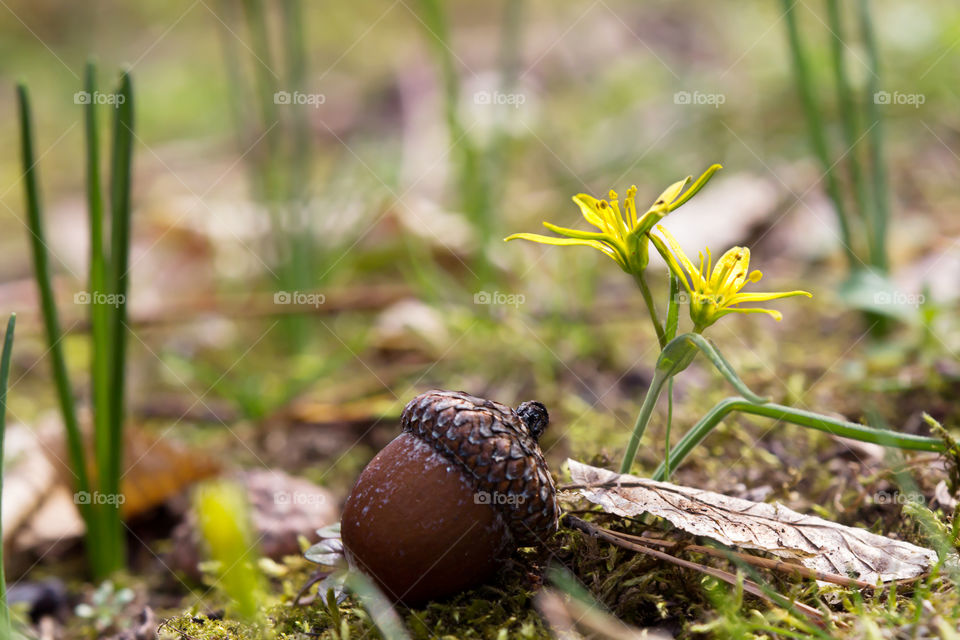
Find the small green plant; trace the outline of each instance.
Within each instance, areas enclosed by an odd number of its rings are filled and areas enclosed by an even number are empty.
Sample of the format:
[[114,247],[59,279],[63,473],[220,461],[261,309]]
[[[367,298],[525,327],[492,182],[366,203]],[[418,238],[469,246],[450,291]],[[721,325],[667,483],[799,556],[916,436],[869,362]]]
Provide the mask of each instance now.
[[98,633],[102,633],[113,627],[119,617],[123,614],[124,610],[135,598],[133,590],[126,588],[117,589],[112,581],[106,580],[101,583],[91,596],[91,602],[78,604],[75,608],[75,614],[79,617],[90,621]]
[[[10,361],[12,350],[16,317],[15,315],[11,315],[8,321],[4,338],[2,353],[0,357],[0,505],[2,507],[4,454],[7,396]],[[3,545],[0,545],[0,638],[8,638],[12,637],[10,613],[7,602],[4,563]],[[0,523],[0,534],[2,534],[2,523]]]
[[27,88],[22,83],[17,87],[25,193],[35,278],[38,286],[44,324],[59,404],[65,428],[69,460],[76,482],[75,499],[86,526],[86,551],[93,575],[101,579],[126,566],[125,539],[120,515],[124,403],[131,206],[130,198],[133,143],[133,83],[128,73],[122,73],[118,88],[108,102],[114,110],[110,183],[109,227],[104,229],[104,200],[101,191],[99,141],[96,110],[99,104],[95,67],[88,63],[80,103],[84,105],[86,135],[87,197],[91,239],[89,290],[76,293],[73,302],[89,306],[92,344],[91,379],[93,402],[93,473],[89,471],[87,451],[81,432],[62,345],[63,334],[53,290],[49,255],[38,184],[37,160],[34,151],[32,116]]
[[[424,38],[436,61],[443,100],[443,115],[454,161],[456,188],[460,200],[456,203],[475,232],[479,244],[470,270],[480,286],[485,286],[495,281],[496,275],[489,254],[490,243],[494,240],[498,225],[498,215],[509,165],[510,136],[499,117],[489,140],[481,143],[471,132],[472,126],[465,122],[462,113],[463,86],[457,68],[462,62],[456,55],[450,32],[449,15],[450,4],[439,0],[420,0],[419,20],[424,28]],[[500,59],[497,93],[513,101],[524,98],[517,91],[524,4],[523,0],[508,0],[503,6],[500,34]],[[473,96],[474,101],[491,98],[489,94],[479,93]]]
[[884,153],[884,127],[878,103],[882,94],[879,90],[879,59],[869,0],[857,0],[856,5],[862,45],[865,52],[866,83],[859,97],[851,86],[845,60],[846,50],[851,47],[846,41],[842,7],[839,0],[826,0],[827,19],[824,25],[829,33],[831,69],[839,113],[842,150],[832,154],[828,123],[823,114],[823,104],[819,102],[808,52],[802,40],[797,18],[797,3],[793,0],[782,0],[794,80],[805,117],[810,146],[823,173],[826,192],[834,207],[850,275],[842,290],[848,304],[866,311],[873,326],[882,329],[885,317],[901,314],[903,307],[880,303],[894,287],[888,280],[887,230],[890,216],[889,190]]
[[[745,303],[754,303],[795,296],[811,296],[805,291],[742,293],[744,286],[761,280],[762,272],[749,270],[750,251],[744,247],[735,247],[724,253],[714,267],[709,249],[700,254],[699,266],[694,265],[671,234],[659,222],[694,196],[721,166],[713,165],[695,182],[689,177],[670,186],[644,214],[638,215],[635,203],[636,187],[629,188],[622,213],[616,193],[611,191],[607,201],[582,193],[573,198],[587,222],[598,228],[599,232],[578,231],[544,222],[544,226],[564,237],[524,233],[511,235],[505,240],[522,239],[550,245],[591,247],[609,256],[638,284],[661,348],[654,375],[640,410],[620,468],[621,474],[631,471],[640,442],[664,387],[672,390],[672,379],[690,365],[701,351],[720,373],[741,395],[728,398],[715,405],[671,450],[670,437],[672,398],[668,410],[663,462],[653,475],[656,480],[668,479],[672,470],[728,415],[735,411],[768,417],[841,436],[890,447],[924,451],[944,451],[947,447],[942,440],[879,429],[771,402],[749,390],[713,343],[702,334],[707,328],[727,315],[737,313],[763,313],[779,321],[782,315],[776,310],[739,306]],[[670,291],[665,324],[661,320],[645,278],[651,242],[669,266]],[[680,305],[688,305],[692,331],[678,335]]]
[[[234,121],[242,157],[249,167],[253,198],[269,215],[271,228],[269,254],[274,256],[272,267],[266,267],[282,292],[305,292],[315,289],[318,264],[323,258],[315,239],[315,224],[309,206],[311,172],[314,166],[310,131],[309,110],[325,102],[325,95],[307,91],[308,51],[304,30],[303,4],[301,0],[286,0],[275,5],[279,8],[278,29],[272,29],[273,4],[259,0],[219,3],[224,17],[222,35]],[[284,335],[293,349],[302,348],[311,328],[301,313],[283,315]],[[243,45],[249,55],[249,74],[245,69],[234,30],[246,27],[250,46]]]
[[242,488],[237,485],[218,480],[197,489],[194,501],[200,531],[210,558],[213,564],[212,569],[216,577],[215,585],[229,599],[230,607],[237,616],[246,622],[256,624],[263,623],[261,605],[267,593],[263,578],[256,565],[259,556],[257,544],[250,523],[250,512],[246,496]]

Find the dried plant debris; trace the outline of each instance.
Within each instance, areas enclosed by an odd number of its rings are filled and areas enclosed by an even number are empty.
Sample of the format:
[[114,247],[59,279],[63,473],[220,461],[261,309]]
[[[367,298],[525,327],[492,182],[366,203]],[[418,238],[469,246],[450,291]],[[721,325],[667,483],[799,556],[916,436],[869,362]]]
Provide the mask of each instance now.
[[573,485],[590,501],[601,506],[607,512],[626,517],[638,516],[646,512],[666,519],[675,526],[693,535],[708,537],[727,545],[765,551],[782,558],[797,561],[815,571],[853,576],[870,583],[913,578],[927,571],[938,559],[935,552],[909,543],[874,534],[859,528],[844,526],[818,517],[803,515],[778,504],[759,503],[702,490],[626,475],[568,460]]
[[595,638],[599,640],[671,640],[674,636],[662,629],[638,629],[597,608],[592,607],[574,598],[569,597],[554,589],[545,589],[536,595],[535,603],[556,638],[563,640],[581,640],[585,638]]

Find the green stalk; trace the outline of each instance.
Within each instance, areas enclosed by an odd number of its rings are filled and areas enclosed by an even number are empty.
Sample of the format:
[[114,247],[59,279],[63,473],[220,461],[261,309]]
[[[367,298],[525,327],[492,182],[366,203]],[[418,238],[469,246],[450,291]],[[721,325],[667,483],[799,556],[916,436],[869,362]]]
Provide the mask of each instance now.
[[[92,342],[91,365],[91,381],[93,400],[93,434],[96,468],[101,472],[109,467],[110,453],[110,371],[110,342],[109,333],[110,313],[103,297],[108,291],[106,284],[107,268],[103,242],[103,202],[100,175],[99,140],[96,112],[96,103],[92,98],[96,90],[96,70],[92,62],[86,66],[85,90],[91,98],[84,107],[87,175],[87,198],[90,234],[89,309]],[[103,532],[105,548],[111,548],[115,543],[111,537],[115,532],[108,525]],[[107,509],[94,504],[95,509],[103,514]],[[110,515],[101,515],[107,522]]]
[[[638,447],[663,387],[669,381],[676,375],[684,370],[692,363],[698,352],[702,352],[727,381],[738,391],[747,397],[749,401],[758,404],[766,403],[766,399],[752,392],[738,376],[731,366],[711,342],[701,335],[694,333],[686,333],[670,341],[663,349],[658,358],[654,375],[639,413],[621,465],[621,473],[628,473],[634,461]],[[672,402],[668,408],[668,418],[672,418]]]
[[634,276],[635,281],[639,288],[643,298],[656,333],[659,344],[662,350],[667,344],[667,339],[666,334],[657,312],[654,302],[653,297],[645,278],[642,273],[636,273]]
[[[671,271],[669,277],[669,295],[667,309],[667,317],[665,331],[665,337],[667,342],[672,341],[677,335],[679,323],[679,303],[680,285],[679,278]],[[660,347],[665,347],[665,344]]]
[[[675,446],[671,455],[673,460],[672,469],[676,468],[689,454],[726,416],[735,411],[772,418],[829,433],[834,435],[899,449],[932,452],[946,451],[946,445],[940,439],[901,433],[862,425],[787,406],[771,403],[757,405],[742,397],[730,397],[715,405]],[[662,463],[653,475],[652,480],[664,480],[667,468]]]
[[668,402],[664,450],[664,463],[666,470],[666,478],[669,482],[670,473],[671,469],[670,450],[671,433],[673,413],[673,386],[674,380],[671,375],[668,384]]
[[858,121],[856,108],[846,69],[844,50],[845,42],[840,8],[838,0],[827,0],[828,21],[831,32],[831,47],[833,72],[840,110],[842,127],[846,146],[848,150],[845,156],[845,160],[851,179],[857,212],[864,224],[871,256],[875,255],[874,237],[870,211],[869,195],[860,162],[860,155],[856,147],[858,140]]
[[859,260],[853,248],[852,238],[847,211],[841,193],[839,183],[830,162],[824,126],[816,102],[807,57],[801,43],[794,10],[795,0],[782,0],[794,75],[805,115],[811,145],[815,154],[821,165],[826,182],[826,190],[835,207],[847,258],[851,270],[856,268]]
[[[19,84],[17,88],[21,136],[21,148],[28,219],[35,275],[38,287],[46,338],[52,363],[54,380],[65,429],[68,457],[75,476],[78,493],[92,496],[84,452],[84,447],[77,418],[61,342],[63,337],[53,293],[48,253],[41,213],[41,206],[37,182],[33,145],[32,120],[28,92],[25,85]],[[105,576],[108,572],[102,562],[100,546],[103,542],[97,515],[88,502],[80,500],[78,506],[86,525],[86,545],[92,572],[99,577]]]
[[859,15],[862,35],[869,63],[869,71],[865,99],[867,121],[874,124],[867,135],[871,158],[871,181],[873,190],[874,212],[875,218],[872,225],[874,236],[872,245],[875,249],[872,265],[885,272],[888,268],[886,245],[887,226],[890,215],[889,193],[883,143],[883,123],[880,111],[874,97],[879,88],[879,55],[868,0],[859,0]]
[[620,473],[629,473],[635,459],[639,445],[660,394],[664,385],[672,376],[668,371],[657,368],[649,387],[638,415],[621,464]]
[[[669,280],[669,295],[667,309],[667,317],[665,331],[667,341],[672,341],[676,336],[679,324],[679,303],[680,283],[678,277],[670,271]],[[670,447],[673,413],[673,388],[674,380],[672,375],[668,380],[667,397],[668,402],[665,434],[664,455],[664,461],[667,471],[667,478],[669,479],[671,466],[670,461]]]
[[[111,179],[111,291],[116,297],[110,313],[110,347],[111,405],[109,411],[109,458],[107,467],[100,470],[104,493],[115,498],[120,495],[120,481],[122,470],[126,348],[131,214],[131,203],[130,199],[133,145],[133,92],[130,74],[123,72],[117,95],[123,97],[122,103],[117,105],[114,122]],[[109,565],[112,571],[125,565],[125,549],[119,500],[104,506],[108,515],[109,539],[113,545],[109,550]]]
[[[289,149],[282,166],[286,175],[283,209],[286,243],[288,254],[285,266],[288,270],[288,283],[283,286],[298,290],[309,290],[315,286],[314,279],[317,272],[314,257],[319,253],[315,245],[311,218],[307,209],[311,168],[310,143],[311,137],[307,106],[290,104],[287,133]],[[286,76],[290,91],[306,92],[307,66],[302,0],[283,0],[280,5],[282,10],[283,37],[285,48]],[[296,348],[300,348],[305,344],[310,332],[309,318],[295,313],[286,320],[291,338],[291,344]]]
[[[0,507],[2,507],[4,455],[4,447],[6,420],[7,393],[10,363],[13,343],[16,315],[12,313],[7,324],[3,345],[2,356],[0,356]],[[12,638],[10,618],[6,595],[3,546],[0,544],[0,638]],[[0,522],[0,539],[2,539],[2,522]]]

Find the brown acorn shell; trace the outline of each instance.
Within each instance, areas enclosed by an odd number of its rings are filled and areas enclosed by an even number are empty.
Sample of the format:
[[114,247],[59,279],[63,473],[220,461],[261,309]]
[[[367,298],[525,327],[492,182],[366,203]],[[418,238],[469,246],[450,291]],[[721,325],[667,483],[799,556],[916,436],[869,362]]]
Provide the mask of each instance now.
[[428,443],[475,480],[478,496],[499,510],[517,544],[521,546],[535,546],[557,530],[559,509],[556,498],[556,490],[538,443],[514,410],[505,405],[457,391],[432,390],[419,395],[407,404],[401,416],[402,429]]

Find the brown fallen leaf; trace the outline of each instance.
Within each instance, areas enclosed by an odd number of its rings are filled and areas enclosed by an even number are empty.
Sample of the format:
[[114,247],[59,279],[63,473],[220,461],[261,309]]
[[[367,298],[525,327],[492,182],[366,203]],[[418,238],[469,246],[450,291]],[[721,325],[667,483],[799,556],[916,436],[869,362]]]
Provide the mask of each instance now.
[[[124,470],[121,480],[121,491],[125,497],[121,508],[123,519],[128,520],[147,512],[179,494],[186,488],[197,482],[218,474],[222,468],[219,460],[196,448],[191,448],[170,437],[150,433],[134,424],[125,427],[123,459]],[[66,486],[72,486],[75,476],[66,462],[68,458],[63,430],[57,418],[51,414],[42,424],[39,430],[42,449],[59,475],[60,483]],[[84,437],[87,442],[88,461],[91,465],[89,472],[95,482],[96,477],[92,465],[92,439],[88,423],[89,415],[82,415]]]
[[803,515],[778,504],[759,503],[698,489],[621,474],[568,459],[568,464],[573,483],[589,501],[599,505],[607,512],[632,518],[646,512],[667,519],[675,526],[693,535],[708,537],[727,545],[765,551],[782,558],[792,559],[815,571],[853,576],[870,583],[912,578],[926,571],[938,559],[935,552],[909,543],[874,534],[863,529],[841,525],[818,517]]

